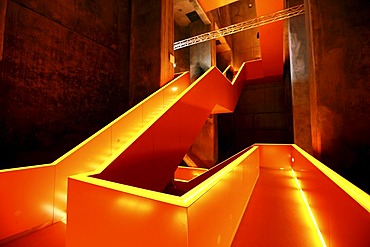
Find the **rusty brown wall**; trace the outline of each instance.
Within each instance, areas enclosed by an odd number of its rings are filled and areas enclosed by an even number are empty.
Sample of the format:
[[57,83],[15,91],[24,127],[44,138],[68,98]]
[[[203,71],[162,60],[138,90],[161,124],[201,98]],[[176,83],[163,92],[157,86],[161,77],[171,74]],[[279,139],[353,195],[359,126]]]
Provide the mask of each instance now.
[[4,35],[5,25],[6,14],[7,4],[7,0],[0,0],[0,61],[2,60],[3,50]]
[[114,0],[99,0],[93,1],[81,0],[73,1],[57,0],[53,1],[35,0],[14,0],[7,3],[5,26],[3,59],[0,63],[0,145],[1,149],[0,163],[3,168],[52,162],[57,158],[127,110],[128,104],[128,84],[129,72],[128,68],[130,19],[130,6],[128,1],[124,3]]
[[[190,69],[190,77],[192,82],[198,78],[212,66],[213,66],[213,59],[215,55],[215,49],[213,49],[213,42],[215,45],[215,40],[211,40],[209,41],[203,42],[189,47]],[[212,24],[204,24],[200,18],[198,20],[191,22],[189,26],[190,32],[190,37],[192,37],[212,30]]]
[[306,0],[305,4],[307,11],[306,20],[308,24],[309,38],[310,89],[312,142],[315,155],[325,163],[369,193],[370,189],[369,179],[370,175],[370,72],[370,2],[358,0],[348,1],[322,0]]
[[132,106],[136,104],[152,93],[160,88],[160,86],[173,79],[174,71],[174,67],[169,61],[170,53],[174,54],[173,48],[174,38],[174,29],[173,0],[152,1],[142,0],[132,0],[131,29],[130,62],[130,105]]
[[232,53],[230,49],[229,51],[227,51],[219,53],[216,54],[217,60],[216,58],[217,64],[217,68],[221,71],[223,72],[230,64],[231,66],[232,60]]
[[[285,45],[289,48],[287,61],[289,61],[291,70],[290,76],[291,80],[292,92],[293,126],[294,132],[294,143],[298,145],[312,155],[311,117],[310,116],[309,75],[308,70],[307,45],[307,38],[305,24],[305,15],[301,15],[290,19],[286,22],[287,26],[285,29],[289,36],[284,39],[290,43]],[[303,0],[288,0],[287,2],[288,8],[299,4],[303,4]]]

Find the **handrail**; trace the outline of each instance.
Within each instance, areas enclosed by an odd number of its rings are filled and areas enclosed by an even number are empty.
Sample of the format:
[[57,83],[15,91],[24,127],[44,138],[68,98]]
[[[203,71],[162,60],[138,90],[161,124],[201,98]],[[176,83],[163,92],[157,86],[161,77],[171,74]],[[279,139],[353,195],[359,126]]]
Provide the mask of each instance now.
[[185,181],[177,180],[175,178],[174,184],[175,182],[175,189],[177,193],[177,195],[181,195],[186,193],[213,175],[218,172],[226,166],[233,162],[242,155],[246,152],[250,150],[253,146],[248,147],[222,162],[211,168],[206,172],[200,174],[194,178],[189,181]]

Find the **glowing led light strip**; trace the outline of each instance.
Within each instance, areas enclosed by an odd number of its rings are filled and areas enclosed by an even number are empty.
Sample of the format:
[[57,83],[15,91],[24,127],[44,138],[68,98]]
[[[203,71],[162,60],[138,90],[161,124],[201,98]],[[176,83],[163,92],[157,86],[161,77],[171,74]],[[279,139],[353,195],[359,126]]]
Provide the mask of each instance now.
[[292,168],[291,173],[292,171],[292,175],[295,180],[297,186],[300,192],[302,198],[305,204],[310,216],[313,223],[320,239],[322,246],[326,247],[326,244],[324,239],[318,226],[314,216],[310,207],[308,203],[305,195],[304,194],[300,184],[298,180],[294,170]]
[[291,146],[294,148],[313,165],[317,168],[343,190],[356,201],[366,210],[370,213],[370,197],[367,193],[363,191],[341,176],[307,153],[302,149],[296,145],[294,144]]

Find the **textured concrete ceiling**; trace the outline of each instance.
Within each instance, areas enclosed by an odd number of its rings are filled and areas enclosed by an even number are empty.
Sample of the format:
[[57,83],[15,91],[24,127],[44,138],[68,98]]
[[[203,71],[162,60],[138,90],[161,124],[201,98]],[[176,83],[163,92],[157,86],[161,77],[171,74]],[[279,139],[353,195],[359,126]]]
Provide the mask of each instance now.
[[188,1],[190,0],[174,0],[174,18],[177,25],[182,26],[188,26],[190,23],[190,19],[185,15],[192,12],[196,10],[194,9],[193,5]]
[[200,17],[203,21],[203,22],[208,24],[207,21],[203,20],[204,18],[208,19],[207,18],[204,13],[208,12],[215,9],[228,5],[235,2],[240,1],[238,0],[211,0],[213,1],[207,0],[174,0],[174,18],[177,25],[182,26],[187,26],[189,25],[191,21],[188,17],[187,15],[190,13],[195,12],[200,15]]
[[[174,0],[174,16],[176,24],[180,26],[188,26],[191,22],[190,18],[194,17],[198,13],[200,8],[204,15],[204,2],[209,4],[208,8],[214,9],[210,11],[216,23],[216,28],[221,27],[229,26],[229,25],[256,18],[255,0],[219,0],[215,1],[205,0]],[[234,37],[222,37],[216,40],[217,53],[230,50],[231,46],[236,50],[235,59],[237,61],[246,61],[255,59],[261,57],[260,47],[260,43],[256,35],[258,31],[258,27],[254,29],[248,30],[231,36]]]

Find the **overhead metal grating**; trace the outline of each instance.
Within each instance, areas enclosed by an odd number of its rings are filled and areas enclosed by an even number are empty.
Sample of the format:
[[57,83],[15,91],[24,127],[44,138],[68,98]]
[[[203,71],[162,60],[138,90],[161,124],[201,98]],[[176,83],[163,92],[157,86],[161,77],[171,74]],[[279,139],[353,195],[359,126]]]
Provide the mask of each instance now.
[[202,34],[179,41],[174,43],[174,50],[176,50],[193,45],[203,42],[215,39],[223,36],[230,35],[236,33],[267,24],[286,19],[303,14],[305,11],[304,4],[292,7],[278,11],[268,15],[262,16],[243,22],[231,25],[227,27],[222,28]]

